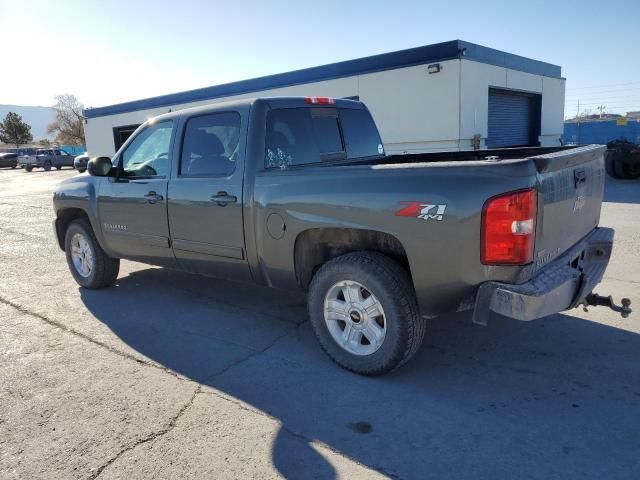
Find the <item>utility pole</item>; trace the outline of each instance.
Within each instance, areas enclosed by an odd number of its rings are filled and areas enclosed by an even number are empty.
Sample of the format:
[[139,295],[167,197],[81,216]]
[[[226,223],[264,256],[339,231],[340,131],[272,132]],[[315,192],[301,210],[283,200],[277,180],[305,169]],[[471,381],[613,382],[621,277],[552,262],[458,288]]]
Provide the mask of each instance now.
[[576,142],[579,146],[580,142],[580,103],[578,98],[577,105],[577,112],[576,116],[577,120],[577,137]]
[[606,106],[602,105],[598,106],[597,108],[600,112],[600,119],[602,119],[604,110],[605,110]]

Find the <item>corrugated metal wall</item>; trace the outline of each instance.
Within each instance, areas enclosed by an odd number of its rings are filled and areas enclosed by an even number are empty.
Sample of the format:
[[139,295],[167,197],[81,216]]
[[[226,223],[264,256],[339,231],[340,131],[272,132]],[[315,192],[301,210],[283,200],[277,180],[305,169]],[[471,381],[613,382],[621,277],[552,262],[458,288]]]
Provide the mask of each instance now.
[[610,121],[595,121],[580,123],[564,123],[563,143],[593,144],[605,144],[612,140],[621,139],[625,139],[633,143],[640,143],[640,122],[633,120],[628,120],[627,125],[623,126],[617,125],[616,120]]
[[60,149],[65,151],[71,155],[78,155],[83,154],[86,150],[84,146],[75,146],[65,145],[60,147]]

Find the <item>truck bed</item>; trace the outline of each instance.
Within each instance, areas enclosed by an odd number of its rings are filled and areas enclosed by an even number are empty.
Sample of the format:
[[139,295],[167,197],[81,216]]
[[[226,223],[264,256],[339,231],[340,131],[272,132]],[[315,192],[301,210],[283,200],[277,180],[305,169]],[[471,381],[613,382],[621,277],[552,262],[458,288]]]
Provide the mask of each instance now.
[[396,154],[378,158],[373,158],[355,162],[351,161],[350,164],[370,165],[444,162],[456,162],[479,161],[487,160],[488,157],[498,157],[498,160],[513,160],[536,157],[553,153],[565,151],[578,148],[574,146],[568,146],[564,147],[530,147],[476,150],[466,151],[453,151],[409,154]]

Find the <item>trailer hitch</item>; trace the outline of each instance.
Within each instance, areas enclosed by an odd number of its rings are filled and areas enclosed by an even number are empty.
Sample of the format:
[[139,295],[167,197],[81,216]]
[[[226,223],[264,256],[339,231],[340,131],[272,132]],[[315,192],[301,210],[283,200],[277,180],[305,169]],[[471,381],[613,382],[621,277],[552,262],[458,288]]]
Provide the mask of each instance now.
[[614,311],[620,313],[623,318],[627,318],[632,311],[631,307],[630,309],[631,302],[629,298],[622,298],[621,302],[621,306],[616,305],[612,297],[612,296],[605,297],[597,294],[591,293],[585,299],[584,307],[583,308],[586,313],[588,311],[587,306],[604,306],[608,307]]

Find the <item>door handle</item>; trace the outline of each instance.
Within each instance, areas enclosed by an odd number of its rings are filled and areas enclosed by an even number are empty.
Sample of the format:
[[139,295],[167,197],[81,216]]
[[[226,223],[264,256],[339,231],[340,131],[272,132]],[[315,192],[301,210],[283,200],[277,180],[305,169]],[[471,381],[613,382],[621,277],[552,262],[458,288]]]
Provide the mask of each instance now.
[[163,201],[163,196],[158,194],[154,191],[150,191],[145,195],[144,196],[150,204],[154,204],[159,201]]
[[574,185],[576,188],[582,183],[586,183],[587,178],[587,174],[585,170],[581,169],[582,170],[574,170]]
[[216,202],[220,206],[225,206],[230,203],[237,203],[237,197],[229,194],[224,191],[219,191],[216,195],[212,195],[210,198],[211,201]]

